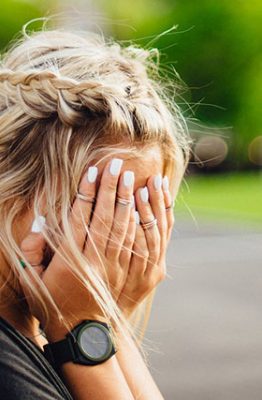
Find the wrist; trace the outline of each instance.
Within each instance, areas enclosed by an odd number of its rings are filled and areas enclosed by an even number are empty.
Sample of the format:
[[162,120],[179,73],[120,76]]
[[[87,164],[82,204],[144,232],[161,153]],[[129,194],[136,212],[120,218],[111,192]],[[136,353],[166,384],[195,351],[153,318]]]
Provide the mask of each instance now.
[[111,334],[111,328],[108,324],[101,321],[87,319],[84,319],[72,329],[70,331],[64,338],[57,340],[61,335],[61,331],[57,337],[57,330],[55,336],[51,335],[51,342],[43,346],[45,356],[50,363],[57,370],[61,368],[66,363],[71,362],[82,365],[94,366],[103,363],[113,356],[117,351],[116,343],[115,343]]
[[67,322],[68,326],[68,327],[62,322],[58,321],[54,322],[51,322],[48,327],[44,330],[45,336],[49,343],[59,341],[65,338],[66,336],[73,328],[84,320],[93,320],[101,322],[104,322],[110,325],[110,323],[107,318],[104,317],[106,316],[98,315],[91,315],[78,319],[74,319],[74,321]]
[[121,311],[123,315],[126,319],[130,318],[133,313],[137,307],[137,304],[130,306],[122,305],[120,301],[118,304],[118,306]]

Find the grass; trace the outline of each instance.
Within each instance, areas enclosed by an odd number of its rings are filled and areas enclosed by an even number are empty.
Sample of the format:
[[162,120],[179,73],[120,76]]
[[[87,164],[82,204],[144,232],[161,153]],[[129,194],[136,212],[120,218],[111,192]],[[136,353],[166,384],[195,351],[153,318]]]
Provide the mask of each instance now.
[[245,173],[239,173],[208,175],[203,175],[187,177],[181,186],[179,195],[176,202],[175,213],[205,217],[207,219],[228,219],[238,221],[262,224],[262,172],[247,172]]

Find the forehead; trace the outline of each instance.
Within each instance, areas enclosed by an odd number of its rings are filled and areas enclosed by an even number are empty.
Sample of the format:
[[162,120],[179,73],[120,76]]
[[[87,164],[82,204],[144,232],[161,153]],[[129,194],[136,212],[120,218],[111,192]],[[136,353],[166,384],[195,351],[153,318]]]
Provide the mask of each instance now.
[[108,161],[114,158],[120,158],[124,160],[121,172],[128,170],[134,171],[135,176],[135,180],[134,191],[139,187],[145,186],[147,181],[150,176],[155,175],[159,173],[163,174],[164,167],[162,154],[159,146],[153,146],[146,149],[141,150],[139,155],[137,156],[131,154],[121,153],[108,157],[104,160],[96,162],[98,169],[98,182],[100,181],[101,175],[104,168]]

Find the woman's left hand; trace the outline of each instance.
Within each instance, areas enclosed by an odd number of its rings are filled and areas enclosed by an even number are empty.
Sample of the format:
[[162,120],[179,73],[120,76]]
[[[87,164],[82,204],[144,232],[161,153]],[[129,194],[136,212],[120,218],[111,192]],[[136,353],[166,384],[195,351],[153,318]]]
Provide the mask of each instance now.
[[[129,317],[141,302],[166,276],[166,252],[168,243],[170,239],[174,222],[173,207],[171,195],[168,188],[168,177],[164,178],[163,183],[160,175],[156,176],[152,176],[148,179],[146,187],[138,189],[135,194],[136,209],[138,210],[140,218],[140,224],[136,225],[135,237],[131,254],[129,249],[130,258],[130,262],[125,284],[121,292],[117,302],[118,305],[126,317]],[[155,217],[158,224],[144,230],[141,223],[152,221]],[[127,234],[124,246],[128,249],[129,245],[129,238],[133,236],[133,224],[130,224],[130,230]],[[127,250],[123,249],[123,259],[127,257]]]

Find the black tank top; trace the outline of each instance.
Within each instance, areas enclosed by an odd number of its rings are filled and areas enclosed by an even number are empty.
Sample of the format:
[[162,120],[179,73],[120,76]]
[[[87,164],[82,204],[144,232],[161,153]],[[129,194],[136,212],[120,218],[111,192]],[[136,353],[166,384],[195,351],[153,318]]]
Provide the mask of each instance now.
[[32,341],[24,336],[6,321],[0,316],[0,400],[73,400],[73,399],[60,377],[47,360],[44,355],[43,351]]

